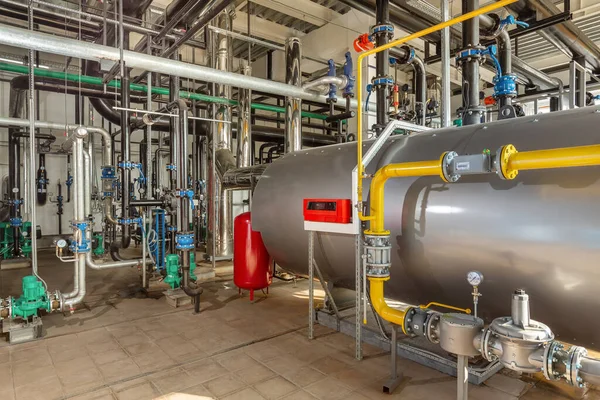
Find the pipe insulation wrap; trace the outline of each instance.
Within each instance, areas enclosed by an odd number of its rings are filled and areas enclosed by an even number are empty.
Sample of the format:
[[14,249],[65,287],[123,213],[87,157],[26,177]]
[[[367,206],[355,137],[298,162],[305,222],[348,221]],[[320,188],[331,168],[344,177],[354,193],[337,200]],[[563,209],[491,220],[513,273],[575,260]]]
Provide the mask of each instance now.
[[[129,68],[139,68],[158,73],[192,79],[200,80],[284,96],[292,96],[305,100],[326,103],[327,97],[325,96],[305,91],[300,87],[231,72],[221,71],[206,67],[139,53],[128,50],[123,50],[123,59]],[[26,49],[34,49],[42,52],[95,61],[107,60],[116,62],[120,60],[119,49],[101,45],[52,35],[0,24],[0,44]],[[357,101],[352,99],[351,104],[352,108],[357,108]]]

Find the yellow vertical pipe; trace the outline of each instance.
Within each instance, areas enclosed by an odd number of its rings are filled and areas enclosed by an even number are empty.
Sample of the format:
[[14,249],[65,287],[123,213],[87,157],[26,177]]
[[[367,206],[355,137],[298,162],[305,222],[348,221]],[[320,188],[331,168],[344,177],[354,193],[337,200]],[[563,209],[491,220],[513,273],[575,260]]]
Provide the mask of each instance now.
[[[363,112],[362,95],[362,65],[364,58],[382,51],[398,46],[407,42],[441,30],[445,28],[478,16],[498,9],[517,1],[518,0],[501,0],[460,16],[415,33],[393,41],[385,45],[381,46],[360,54],[357,59],[357,101],[358,105],[357,116],[357,149],[358,179],[357,190],[358,204],[362,203],[363,186],[362,181],[364,173],[364,167],[362,161],[362,116]],[[369,220],[369,217],[365,217],[362,213],[362,209],[359,209],[358,214],[360,220]]]

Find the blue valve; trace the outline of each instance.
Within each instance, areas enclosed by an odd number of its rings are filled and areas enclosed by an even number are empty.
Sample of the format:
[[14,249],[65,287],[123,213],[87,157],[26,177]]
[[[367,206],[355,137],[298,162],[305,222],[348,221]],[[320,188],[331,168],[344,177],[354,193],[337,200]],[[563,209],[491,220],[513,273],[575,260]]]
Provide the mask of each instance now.
[[347,77],[348,81],[346,88],[344,90],[344,97],[353,97],[354,95],[353,91],[354,89],[355,77],[352,75],[353,71],[353,63],[352,56],[351,52],[345,52],[345,62],[343,68],[343,74]]
[[506,18],[500,21],[500,28],[502,28],[505,26],[511,25],[515,25],[519,26],[523,28],[528,28],[529,24],[525,22],[516,20],[516,19],[513,15],[508,15]]
[[[335,101],[336,99],[337,86],[334,84],[329,84],[328,100],[331,101]],[[333,59],[329,59],[328,62],[328,71],[327,75],[330,76],[335,77],[336,75],[336,70],[335,63]]]
[[367,92],[367,94],[365,102],[365,112],[368,112],[368,107],[370,96],[373,90],[373,85],[371,84],[367,84],[366,88]]
[[497,52],[497,48],[496,45],[490,45],[489,47],[481,52],[481,55],[489,56],[493,62],[495,67],[497,71],[497,76],[502,76],[502,69],[500,64],[499,61],[496,56]]

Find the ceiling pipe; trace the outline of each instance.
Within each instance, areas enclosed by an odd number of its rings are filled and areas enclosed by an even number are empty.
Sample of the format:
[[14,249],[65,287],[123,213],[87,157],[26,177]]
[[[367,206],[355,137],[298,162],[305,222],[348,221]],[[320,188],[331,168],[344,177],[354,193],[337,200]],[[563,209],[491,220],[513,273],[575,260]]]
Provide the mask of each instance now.
[[[122,55],[129,68],[139,68],[167,75],[175,75],[180,77],[211,82],[286,96],[292,96],[325,104],[328,97],[317,94],[305,92],[302,88],[282,83],[235,73],[216,70],[212,68],[182,62],[125,50]],[[60,37],[16,27],[0,24],[0,44],[34,50],[71,57],[95,61],[108,60],[117,62],[121,59],[119,49],[92,43],[86,43],[73,39]],[[354,98],[351,102],[351,108],[357,109],[358,103]],[[370,105],[369,110],[375,110]]]
[[[566,21],[561,23],[550,26],[547,29],[536,31],[543,37],[564,53],[571,58],[576,57],[582,57],[596,71],[600,71],[600,48],[571,21]],[[543,18],[548,18],[561,13],[561,10],[548,0],[521,0],[508,6],[512,10],[518,14],[522,14],[529,10],[535,11],[537,15]]]

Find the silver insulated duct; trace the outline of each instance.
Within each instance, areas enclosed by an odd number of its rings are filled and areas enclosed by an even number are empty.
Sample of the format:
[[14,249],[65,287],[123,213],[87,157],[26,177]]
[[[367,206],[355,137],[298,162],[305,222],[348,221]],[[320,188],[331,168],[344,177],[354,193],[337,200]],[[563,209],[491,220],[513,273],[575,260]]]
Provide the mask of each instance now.
[[[233,220],[232,193],[224,188],[222,184],[223,173],[231,166],[227,165],[232,162],[234,167],[232,148],[232,133],[231,129],[232,115],[231,106],[226,104],[214,104],[213,109],[213,118],[219,121],[211,124],[213,131],[209,154],[211,164],[214,155],[215,171],[209,174],[208,191],[208,232],[207,253],[211,258],[220,259],[231,258],[233,249]],[[211,55],[212,67],[221,71],[230,71],[232,66],[233,43],[229,35],[211,32],[209,44],[212,48]],[[232,30],[233,20],[228,8],[218,15],[215,22],[218,28],[228,31]],[[231,99],[231,86],[223,84],[213,84],[214,89],[213,95],[227,99]]]
[[[456,184],[445,184],[437,177],[392,179],[385,186],[385,227],[391,230],[392,254],[391,280],[386,283],[386,296],[413,304],[436,301],[468,308],[472,302],[471,290],[465,278],[468,271],[480,270],[487,278],[480,288],[479,316],[490,322],[495,316],[510,315],[510,305],[500,299],[509,291],[519,288],[525,289],[532,299],[532,315],[552,328],[560,340],[600,349],[600,318],[593,318],[600,306],[600,297],[597,293],[600,280],[600,215],[598,201],[600,194],[600,167],[536,171],[522,171],[514,181],[504,181],[492,175],[464,177]],[[253,228],[259,231],[269,252],[283,268],[301,274],[307,272],[308,236],[303,225],[303,198],[351,199],[351,172],[356,165],[356,142],[287,154],[269,166],[258,183],[253,198]],[[461,154],[477,154],[489,148],[494,153],[501,145],[514,144],[519,151],[585,145],[600,143],[600,106],[579,109],[457,128],[450,128],[390,138],[365,173],[371,174],[388,163],[438,159],[443,152],[453,150]],[[324,275],[339,285],[354,288],[355,238],[350,235],[319,233],[315,241],[315,258]]]

